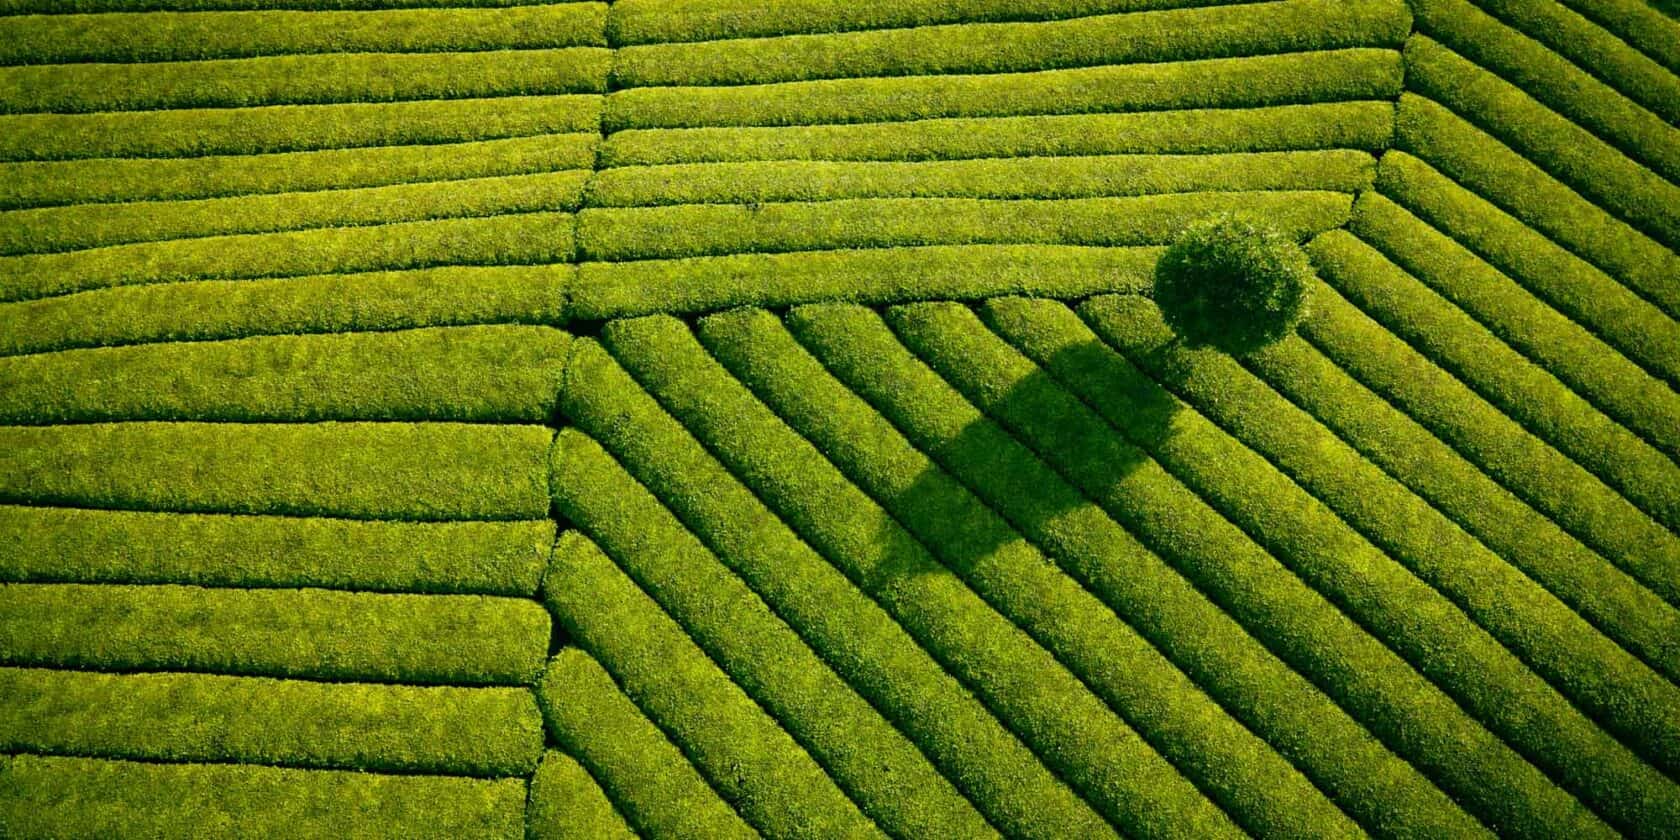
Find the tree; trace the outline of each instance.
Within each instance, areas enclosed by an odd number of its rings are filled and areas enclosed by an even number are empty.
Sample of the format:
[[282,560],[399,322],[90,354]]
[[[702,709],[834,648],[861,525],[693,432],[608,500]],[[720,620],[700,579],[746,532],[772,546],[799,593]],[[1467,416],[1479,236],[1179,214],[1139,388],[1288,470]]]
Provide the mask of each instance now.
[[1153,294],[1167,322],[1187,346],[1210,346],[1235,355],[1249,352],[1288,335],[1306,314],[1309,290],[1316,274],[1308,257],[1300,245],[1260,219],[1232,214],[1218,214],[1190,224],[1170,245],[1155,266]]

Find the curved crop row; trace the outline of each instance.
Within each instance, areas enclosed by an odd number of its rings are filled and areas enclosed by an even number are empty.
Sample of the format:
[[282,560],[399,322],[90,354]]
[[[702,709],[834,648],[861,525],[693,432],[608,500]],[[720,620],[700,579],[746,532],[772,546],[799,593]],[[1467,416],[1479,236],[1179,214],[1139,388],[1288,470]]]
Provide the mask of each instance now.
[[0,113],[81,113],[103,111],[378,102],[539,94],[604,93],[612,52],[606,48],[572,47],[556,49],[422,54],[370,53],[329,54],[142,64],[82,64],[0,67]]
[[[760,836],[713,789],[678,748],[619,689],[611,675],[581,649],[566,646],[550,660],[536,694],[550,735],[586,768],[635,830],[648,837],[699,837],[746,840]],[[595,549],[577,532],[566,532],[555,546],[555,559]]]
[[0,501],[185,512],[263,513],[423,520],[540,518],[548,516],[546,454],[553,432],[545,427],[430,423],[229,424],[223,423],[120,423],[37,427],[0,426]]
[[777,612],[852,686],[903,731],[1001,831],[1030,836],[1102,836],[1110,832],[1099,817],[1062,784],[971,695],[933,660],[886,612],[804,542],[661,407],[594,340],[581,339],[568,366],[568,386],[562,400],[567,418],[615,452],[617,458]]
[[704,162],[743,162],[764,160],[909,161],[1046,156],[1133,154],[1202,154],[1351,148],[1375,151],[1388,147],[1393,130],[1393,105],[1387,102],[1352,101],[1258,107],[1034,116],[928,119],[903,122],[767,127],[734,127],[630,130],[613,133],[600,144],[599,165],[604,168]]
[[33,300],[0,303],[0,320],[9,326],[0,333],[0,354],[8,355],[149,342],[224,340],[255,336],[392,330],[492,324],[558,325],[564,322],[565,292],[577,269],[570,264],[529,266],[458,266],[406,271],[319,275],[261,280],[199,281],[113,287]]
[[107,287],[211,279],[242,279],[429,267],[437,265],[500,265],[569,262],[573,255],[574,215],[562,212],[534,212],[475,218],[404,222],[348,228],[322,228],[274,233],[204,237],[196,239],[140,243],[65,253],[0,257],[0,301],[26,300]]
[[74,114],[0,115],[0,161],[53,161],[111,157],[184,158],[205,155],[239,155],[361,148],[403,144],[429,145],[574,132],[597,132],[604,97],[597,95],[549,95],[316,105],[284,105],[234,109],[226,108]]
[[1315,683],[1398,754],[1411,762],[1485,823],[1514,831],[1557,832],[1564,825],[1573,836],[1614,836],[1583,804],[1558,787],[1396,655],[1131,442],[1152,446],[1171,431],[1165,405],[1144,406],[1127,414],[1126,437],[988,328],[968,308],[951,304],[916,304],[888,309],[887,319],[901,340],[970,400],[1038,452],[1175,567],[1285,661]]
[[216,587],[313,587],[390,592],[451,593],[534,597],[556,533],[553,520],[412,523],[318,518],[157,513],[0,505],[0,531],[13,536],[0,543],[0,580],[116,584],[187,584]]
[[1680,78],[1623,40],[1569,7],[1572,3],[1537,3],[1526,0],[1474,0],[1476,4],[1506,24],[1558,53],[1671,124],[1680,123]]
[[1101,602],[1060,571],[998,515],[908,443],[889,424],[824,370],[768,312],[740,310],[706,318],[698,331],[703,344],[793,428],[825,452],[832,461],[991,605],[1044,647],[1136,729],[1142,737],[1251,833],[1265,835],[1308,824],[1325,836],[1362,834],[1361,830],[1270,747],[1239,724]]
[[0,660],[8,664],[107,670],[178,670],[312,679],[474,685],[534,684],[546,658],[550,624],[547,613],[533,600],[472,595],[416,595],[297,590],[206,589],[188,586],[138,586],[16,583],[0,585]]
[[283,828],[291,834],[326,837],[391,835],[438,840],[472,836],[518,837],[524,829],[525,783],[517,778],[489,779],[278,768],[257,765],[181,764],[48,756],[20,755],[0,759],[0,819],[13,837],[114,836],[189,837],[194,831],[234,836],[262,836]]
[[971,244],[1024,244],[1128,246],[1165,244],[1188,222],[1214,212],[1241,210],[1264,215],[1286,233],[1301,240],[1347,222],[1351,209],[1351,195],[1332,192],[1236,192],[1176,194],[1109,198],[1032,201],[968,199],[856,199],[759,205],[695,204],[664,207],[588,208],[578,213],[577,240],[579,259],[615,261],[725,255],[742,253]]
[[835,78],[970,73],[1004,73],[1116,64],[1173,61],[1372,46],[1398,47],[1409,33],[1410,15],[1403,0],[1348,4],[1339,0],[1286,0],[1282,2],[1085,17],[1044,22],[980,23],[769,38],[628,46],[616,51],[613,76],[617,88],[677,85],[737,85]]
[[834,162],[789,160],[618,167],[595,173],[587,191],[590,207],[632,207],[675,204],[789,202],[877,198],[1066,199],[1209,191],[1279,190],[1356,192],[1371,186],[1376,164],[1367,152],[1345,149],[1231,154],[1074,156],[1002,158],[917,162]]
[[288,766],[489,776],[524,776],[534,771],[543,749],[541,719],[530,690],[523,688],[475,688],[337,683],[181,673],[108,674],[95,672],[0,667],[0,693],[9,699],[0,709],[0,750],[160,761],[228,761]]
[[[798,743],[695,642],[688,633],[591,541],[569,534],[558,547],[543,584],[544,601],[568,634],[612,675],[615,683],[683,749],[716,790],[758,830],[772,837],[791,836],[803,830],[822,837],[884,836]],[[557,468],[564,471],[568,447],[556,450]]]
[[810,81],[747,86],[635,88],[609,94],[601,119],[607,130],[717,126],[793,125],[913,120],[940,117],[985,117],[1113,111],[1270,106],[1336,100],[1392,98],[1401,88],[1402,64],[1397,51],[1364,48],[1271,56],[1057,70],[1012,74],[952,75]]
[[495,9],[456,8],[373,11],[227,11],[171,14],[117,13],[94,16],[63,15],[23,18],[0,17],[0,64],[9,65],[79,62],[158,62],[324,53],[402,53],[605,46],[606,3],[562,3]]
[[570,336],[549,327],[471,326],[389,332],[270,336],[225,341],[135,345],[0,358],[0,423],[92,422],[127,420],[312,421],[329,420],[435,420],[541,424],[549,420],[561,383]]
[[550,749],[544,755],[530,782],[529,798],[524,813],[524,836],[530,840],[633,840],[637,837],[596,782],[577,761],[562,751]]
[[[995,831],[909,741],[889,724],[808,648],[788,625],[677,521],[675,517],[594,441],[573,429],[561,430],[551,460],[555,467],[551,481],[558,512],[587,532],[748,695],[772,714],[874,822],[894,837],[913,837],[945,832],[968,837],[995,836]],[[654,639],[665,622],[652,619],[638,624]],[[610,585],[604,584],[584,593],[598,602]]]

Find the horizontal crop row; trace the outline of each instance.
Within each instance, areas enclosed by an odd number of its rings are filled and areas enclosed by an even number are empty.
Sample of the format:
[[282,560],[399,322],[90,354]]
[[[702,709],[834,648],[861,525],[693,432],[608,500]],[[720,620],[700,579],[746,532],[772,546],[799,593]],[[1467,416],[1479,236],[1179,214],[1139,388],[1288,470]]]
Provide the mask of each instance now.
[[583,0],[0,0],[0,14],[19,14],[104,13],[126,11],[230,11],[268,9],[303,10],[367,10],[417,8],[498,7],[538,5],[554,2],[579,2]]

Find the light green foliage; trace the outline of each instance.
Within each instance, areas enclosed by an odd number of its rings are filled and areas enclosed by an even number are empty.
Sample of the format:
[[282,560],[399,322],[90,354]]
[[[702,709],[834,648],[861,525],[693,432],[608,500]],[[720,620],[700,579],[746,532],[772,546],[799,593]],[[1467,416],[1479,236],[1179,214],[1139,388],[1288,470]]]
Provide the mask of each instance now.
[[426,520],[543,518],[548,511],[545,455],[554,432],[542,426],[494,426],[448,423],[243,424],[164,422],[99,424],[38,427],[0,426],[0,501],[99,507],[151,509],[185,512],[262,513]]
[[[1536,40],[1615,88],[1620,93],[1672,124],[1680,122],[1680,78],[1629,44],[1569,7],[1591,5],[1593,0],[1556,3],[1540,3],[1527,0],[1476,0],[1477,5],[1509,26]],[[1651,27],[1647,30],[1653,34],[1660,32],[1660,27]]]
[[522,838],[525,784],[517,778],[484,779],[277,768],[253,765],[173,764],[102,759],[19,755],[0,763],[0,821],[14,838],[143,836],[184,840],[205,836],[263,836],[282,828],[291,837],[327,839],[351,836],[393,836],[447,840],[467,836]]
[[134,345],[0,358],[0,422],[37,423],[130,420],[307,421],[334,420],[448,420],[468,422],[543,423],[550,419],[571,338],[566,333],[548,327],[472,326],[388,332],[256,337],[229,341]]
[[520,685],[534,683],[546,658],[550,624],[548,614],[533,600],[467,595],[374,594],[313,590],[209,589],[187,586],[136,586],[0,583],[0,660],[8,664],[107,670],[176,670],[318,679],[416,683]]
[[1656,60],[1671,72],[1680,73],[1680,23],[1671,15],[1666,15],[1653,3],[1640,0],[1560,0],[1564,4],[1588,17]]
[[84,12],[243,10],[268,9],[318,10],[363,10],[442,7],[507,7],[576,2],[581,0],[0,0],[0,10],[9,13],[55,13]]
[[377,685],[179,673],[124,674],[0,667],[0,693],[9,699],[0,709],[0,750],[166,761],[229,761],[294,766],[488,776],[526,775],[534,771],[542,751],[542,722],[531,692],[524,688]]
[[559,750],[550,749],[545,754],[530,782],[529,802],[525,814],[525,837],[535,840],[632,840],[636,837],[593,778],[577,761]]
[[424,523],[271,516],[237,516],[117,511],[2,505],[0,513],[0,579],[11,581],[64,581],[88,583],[166,583],[251,587],[323,587],[358,590],[534,596],[554,540],[555,524],[550,520]]

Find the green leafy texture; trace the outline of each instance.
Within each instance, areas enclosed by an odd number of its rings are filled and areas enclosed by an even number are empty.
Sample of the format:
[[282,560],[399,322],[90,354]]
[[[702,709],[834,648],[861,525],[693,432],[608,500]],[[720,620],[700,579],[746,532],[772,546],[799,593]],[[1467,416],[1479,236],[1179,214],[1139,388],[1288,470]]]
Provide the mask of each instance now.
[[1287,663],[1315,683],[1399,755],[1411,762],[1485,823],[1509,831],[1566,832],[1579,836],[1609,837],[1615,833],[1396,655],[1138,448],[1157,446],[1167,435],[1169,416],[1158,401],[1131,415],[1119,431],[995,334],[964,306],[931,303],[896,307],[886,313],[890,324],[905,344],[980,408],[1020,438],[1128,527]]
[[[1400,563],[1447,598],[1604,727],[1658,766],[1673,767],[1680,751],[1680,690],[1606,637],[1540,585],[1471,536],[1307,414],[1249,375],[1233,360],[1176,346],[1156,311],[1144,300],[1108,298],[1081,308],[1095,330],[1136,364],[1231,435],[1254,449]],[[1669,798],[1680,799],[1680,791],[1670,791]]]
[[541,718],[528,688],[412,686],[282,680],[268,678],[174,673],[114,674],[29,668],[0,668],[0,692],[9,700],[0,710],[0,750],[163,761],[227,761],[291,766],[486,776],[525,776],[535,769],[543,749]]
[[1581,3],[1539,3],[1528,0],[1476,0],[1476,4],[1509,26],[1538,41],[1615,88],[1620,93],[1672,124],[1680,123],[1680,78],[1646,55],[1568,6]]
[[495,426],[447,423],[370,423],[250,424],[163,422],[34,427],[0,426],[0,501],[168,511],[341,516],[349,518],[431,520],[470,519],[502,520],[543,518],[548,514],[546,452],[554,432],[542,426]]
[[561,751],[550,749],[545,754],[530,783],[529,799],[525,811],[524,836],[533,840],[634,840],[636,836],[596,782],[578,762]]
[[1264,835],[1310,826],[1320,835],[1363,836],[1363,832],[1272,749],[1230,717],[1181,672],[1076,582],[1064,575],[996,513],[920,453],[872,409],[833,378],[793,338],[774,316],[761,310],[742,310],[709,317],[700,323],[700,339],[727,367],[801,434],[823,449],[839,468],[869,494],[992,605],[1047,649],[1249,832]]
[[682,323],[666,316],[610,323],[604,334],[611,350],[665,406],[812,544],[871,594],[1020,736],[1046,763],[1122,831],[1205,837],[1238,834],[1242,831],[1047,652],[977,596],[866,495],[850,483],[808,442],[788,427],[710,357]]
[[554,328],[526,326],[472,326],[389,332],[257,337],[227,341],[136,345],[0,358],[0,423],[92,422],[122,420],[316,421],[327,420],[430,420],[542,424],[551,417],[571,337]]
[[[1315,290],[1321,301],[1314,317],[1302,325],[1303,335],[1362,383],[1400,408],[1520,497],[1673,604],[1680,604],[1680,538],[1572,461],[1537,438],[1343,298],[1329,285]],[[1311,246],[1321,271],[1328,277],[1382,269],[1382,260],[1330,240]]]
[[1365,48],[1273,56],[1057,70],[1004,75],[990,74],[825,80],[754,86],[636,88],[609,94],[602,117],[606,130],[716,126],[794,125],[912,120],[939,117],[983,117],[1164,109],[1245,107],[1393,97],[1401,87],[1402,66],[1396,51]]
[[172,583],[235,587],[315,587],[379,591],[534,596],[555,537],[555,524],[546,518],[527,521],[412,523],[288,517],[179,514],[0,505],[0,580],[99,583]]
[[552,459],[558,470],[550,477],[558,511],[589,534],[755,702],[771,713],[875,823],[893,836],[912,837],[948,833],[954,836],[985,837],[997,834],[926,758],[818,658],[796,633],[710,552],[655,498],[594,441],[572,428],[560,432]]
[[896,341],[878,315],[859,306],[815,305],[794,309],[788,319],[792,332],[842,380],[892,421],[908,438],[1050,554],[1061,567],[1104,600],[1233,715],[1288,758],[1348,814],[1379,836],[1486,836],[1487,832],[1412,766],[1389,751],[1347,713],[1271,653],[1234,620],[1013,437],[984,416]]
[[933,660],[884,610],[805,543],[655,401],[594,340],[581,339],[568,366],[568,386],[562,400],[568,418],[597,439],[737,573],[849,683],[907,735],[1000,831],[1023,836],[1104,836],[1111,833],[1102,820],[1062,784],[971,695]]
[[142,64],[90,63],[0,68],[0,113],[82,113],[98,111],[380,102],[521,95],[604,92],[611,51],[603,48],[575,47],[549,50],[504,50],[458,53],[362,53],[285,56]]
[[[1597,187],[1579,192],[1435,101],[1409,94],[1402,97],[1397,119],[1397,146],[1420,157],[1561,244],[1667,308],[1672,313],[1680,311],[1680,296],[1669,281],[1680,268],[1680,258],[1664,246],[1680,242],[1680,188],[1586,137],[1560,139],[1558,147],[1531,158],[1562,161],[1576,165],[1578,177],[1564,179],[1578,183],[1589,177]],[[1479,70],[1457,58],[1452,61],[1465,67],[1449,70],[1453,85],[1475,80]],[[1488,107],[1496,122],[1533,122],[1529,116]],[[1419,69],[1408,78],[1428,78]]]
[[[713,790],[690,762],[620,690],[612,678],[594,659],[576,647],[564,647],[549,661],[536,693],[550,735],[588,770],[629,823],[643,837],[758,838],[758,834]],[[598,550],[574,530],[562,534],[553,551],[557,563],[570,562],[570,556]]]
[[574,2],[579,0],[0,0],[0,10],[9,13],[36,13],[45,14],[77,12],[246,10],[268,9],[323,10],[365,10],[411,8],[508,7]]
[[0,115],[0,161],[69,160],[109,157],[177,158],[204,155],[239,155],[411,144],[437,144],[598,130],[603,99],[600,95],[553,95],[376,103],[357,103],[75,114]]
[[0,303],[0,320],[9,327],[0,331],[0,354],[13,354],[153,342],[230,339],[259,335],[396,330],[437,326],[485,324],[563,324],[566,288],[577,269],[570,265],[458,266],[406,271],[319,275],[265,280],[197,281],[106,288],[35,300]]
[[139,243],[69,253],[0,257],[0,301],[30,299],[106,287],[205,279],[241,279],[468,264],[477,265],[536,264],[571,261],[574,215],[561,212],[536,212],[477,218],[422,221],[344,228],[324,228],[276,233],[205,237],[197,239]]
[[80,62],[155,62],[321,53],[402,53],[605,46],[606,3],[564,3],[495,9],[454,8],[376,11],[243,11],[191,12],[169,15],[122,12],[86,17],[67,15],[0,19],[0,64],[46,64]]
[[1378,168],[1377,190],[1453,238],[1569,317],[1596,334],[1671,386],[1680,385],[1680,324],[1599,269],[1581,259],[1411,155],[1396,151],[1385,154]]
[[18,210],[0,213],[0,255],[67,251],[150,241],[459,218],[489,217],[503,214],[578,209],[589,171],[568,171],[348,189],[175,201],[97,204]]
[[1229,353],[1246,353],[1291,333],[1308,311],[1310,284],[1315,275],[1311,263],[1293,236],[1285,234],[1259,215],[1220,213],[1193,222],[1174,238],[1162,255],[1155,270],[1152,292],[1173,330],[1190,346],[1210,346]]
[[534,683],[546,658],[550,624],[547,613],[533,600],[478,596],[355,593],[305,589],[291,590],[208,589],[186,586],[136,586],[0,583],[0,660],[8,664],[107,670],[179,670],[317,679],[467,685],[517,685]]
[[318,190],[374,187],[423,182],[538,173],[592,167],[598,134],[575,132],[457,143],[385,146],[361,149],[335,149],[255,155],[217,155],[180,159],[128,158],[0,163],[0,208],[11,209],[99,202],[178,200]]
[[1524,430],[1545,441],[1605,482],[1651,517],[1673,529],[1680,526],[1680,465],[1599,411],[1546,370],[1523,357],[1480,324],[1352,234],[1336,230],[1315,243],[1314,252],[1338,263],[1338,271],[1327,273],[1325,278],[1348,300],[1521,425]]
[[206,836],[264,836],[282,829],[289,837],[314,838],[393,836],[445,840],[467,836],[514,838],[523,836],[525,784],[518,778],[487,779],[277,768],[253,765],[172,764],[81,758],[19,755],[0,763],[0,820],[13,838],[140,836],[183,839]]
[[692,204],[666,207],[588,208],[578,214],[577,249],[582,260],[631,260],[725,255],[738,253],[965,244],[1037,244],[1125,246],[1165,244],[1187,221],[1214,212],[1240,210],[1275,218],[1277,226],[1300,239],[1339,226],[1350,216],[1351,196],[1332,192],[1236,192],[1041,201],[997,201],[978,199],[860,199],[760,205]]
[[1561,0],[1562,4],[1568,6],[1599,24],[1659,62],[1671,72],[1680,73],[1680,23],[1649,2],[1638,0]]
[[1410,14],[1401,0],[1350,4],[1333,0],[1284,0],[1286,2],[1086,17],[1048,22],[971,23],[769,38],[629,46],[616,51],[613,78],[619,88],[667,85],[733,85],[832,78],[965,73],[998,73],[1118,64],[1199,59],[1370,46],[1399,47],[1410,30]]
[[[1518,125],[1489,112],[1487,128],[1537,158],[1537,162],[1576,174],[1589,191],[1614,195],[1608,184],[1589,183],[1590,171],[1576,170],[1578,155],[1614,156],[1595,136],[1668,179],[1680,178],[1680,150],[1673,141],[1674,127],[1660,116],[1642,108],[1567,59],[1506,26],[1465,0],[1414,0],[1418,29],[1429,37],[1412,39],[1407,46],[1408,83],[1417,84],[1422,51],[1440,53],[1442,45],[1508,81],[1511,95],[1505,100],[1526,105],[1529,118]],[[1441,87],[1432,79],[1421,93]],[[1670,212],[1669,224],[1680,223]]]
[[[623,690],[685,752],[723,798],[759,831],[769,836],[856,837],[883,836],[799,743],[719,667],[668,614],[592,542],[577,540],[557,552],[544,580],[544,601],[571,638],[601,664]],[[556,459],[564,460],[570,446],[556,449]]]
[[1273,190],[1326,190],[1354,192],[1370,187],[1376,166],[1370,154],[1355,150],[1226,154],[1036,157],[917,162],[856,162],[776,161],[620,167],[597,172],[589,185],[588,202],[593,208],[702,203],[754,203],[890,197],[1007,199],[1012,198],[1061,199],[1203,191]]
[[599,158],[600,167],[768,160],[907,161],[1069,155],[1151,154],[1201,154],[1346,148],[1378,151],[1388,146],[1392,132],[1392,104],[1387,102],[1336,102],[1241,109],[1183,110],[1134,113],[931,119],[907,122],[834,125],[629,130],[615,133],[602,142]]
[[1578,324],[1543,303],[1518,284],[1462,246],[1377,192],[1366,192],[1358,198],[1351,230],[1417,279],[1458,305],[1493,333],[1578,392],[1599,409],[1671,457],[1680,458],[1680,395]]
[[582,264],[569,294],[567,314],[574,319],[604,319],[663,313],[703,312],[744,305],[777,306],[836,300],[872,303],[890,303],[926,299],[976,299],[999,294],[1018,293],[1075,298],[1102,292],[1132,291],[1147,288],[1160,247],[1113,248],[1057,245],[959,245],[860,250],[835,250]]

